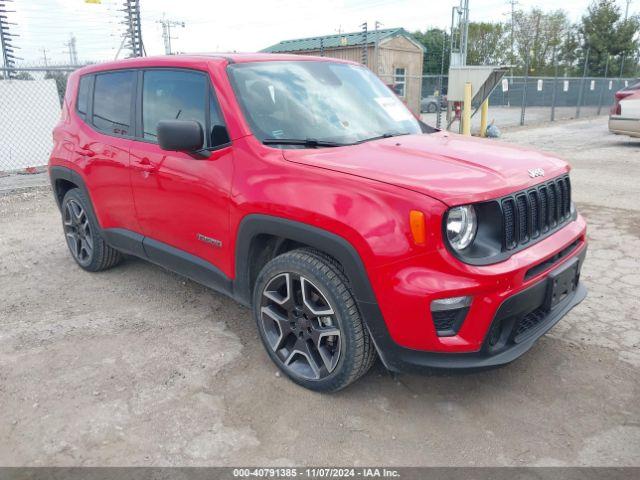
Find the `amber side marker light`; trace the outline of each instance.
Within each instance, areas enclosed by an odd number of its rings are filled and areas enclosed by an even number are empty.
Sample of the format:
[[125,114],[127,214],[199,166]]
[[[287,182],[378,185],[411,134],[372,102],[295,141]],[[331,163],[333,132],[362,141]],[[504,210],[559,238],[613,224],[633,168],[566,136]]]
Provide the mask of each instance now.
[[423,212],[415,210],[410,211],[410,226],[412,235],[415,243],[419,245],[426,243],[426,227],[425,216]]

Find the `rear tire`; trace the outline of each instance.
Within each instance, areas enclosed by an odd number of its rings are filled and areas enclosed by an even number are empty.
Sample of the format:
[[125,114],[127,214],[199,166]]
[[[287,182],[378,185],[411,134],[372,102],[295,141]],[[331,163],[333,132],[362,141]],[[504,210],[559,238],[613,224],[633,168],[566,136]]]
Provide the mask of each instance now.
[[337,262],[324,254],[308,249],[298,249],[281,255],[268,262],[258,276],[253,295],[253,314],[264,345],[273,362],[292,380],[305,388],[322,392],[333,392],[344,388],[365,374],[376,360],[375,348],[362,319],[347,279]]
[[95,272],[108,269],[118,264],[122,258],[121,253],[109,246],[101,236],[98,224],[89,207],[89,202],[84,193],[78,188],[73,188],[66,193],[62,201],[61,207],[64,233],[70,253],[78,265],[85,270]]

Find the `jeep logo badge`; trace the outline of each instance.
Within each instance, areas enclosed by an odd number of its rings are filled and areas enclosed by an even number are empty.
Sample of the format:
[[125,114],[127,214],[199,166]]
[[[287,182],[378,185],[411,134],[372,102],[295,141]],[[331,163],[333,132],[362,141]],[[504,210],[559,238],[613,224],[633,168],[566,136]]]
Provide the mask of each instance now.
[[545,175],[545,173],[543,169],[541,168],[536,168],[532,169],[530,169],[529,168],[528,173],[531,178],[541,177]]

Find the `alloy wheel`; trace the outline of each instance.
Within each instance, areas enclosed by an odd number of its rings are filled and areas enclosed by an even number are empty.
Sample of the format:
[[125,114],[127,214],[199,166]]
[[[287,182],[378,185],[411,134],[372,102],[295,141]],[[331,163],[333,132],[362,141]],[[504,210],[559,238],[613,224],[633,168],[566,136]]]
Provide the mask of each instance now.
[[307,278],[298,274],[288,272],[276,275],[267,282],[261,296],[260,323],[267,343],[283,367],[292,374],[305,379],[318,380],[330,375],[336,367],[341,354],[341,333],[334,309],[319,288]]
[[80,264],[86,264],[90,262],[92,257],[94,247],[89,219],[84,209],[76,200],[70,199],[65,205],[63,222],[66,240],[73,256]]

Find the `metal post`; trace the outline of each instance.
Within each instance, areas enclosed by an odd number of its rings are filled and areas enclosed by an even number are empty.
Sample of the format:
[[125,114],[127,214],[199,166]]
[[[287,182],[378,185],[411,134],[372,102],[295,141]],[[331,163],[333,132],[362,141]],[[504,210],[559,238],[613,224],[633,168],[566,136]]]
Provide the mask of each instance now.
[[324,44],[323,39],[324,38],[320,37],[320,56],[323,57],[324,57]]
[[584,87],[586,75],[587,75],[589,58],[590,54],[590,47],[589,47],[586,54],[585,63],[583,72],[583,76],[581,80],[580,90],[578,97],[576,113],[576,118],[580,117],[581,106],[583,98],[584,92]]
[[599,98],[597,113],[598,117],[601,113],[601,110],[605,91],[607,83],[608,72],[610,57],[608,53],[605,69],[605,73],[603,82]]
[[554,81],[552,95],[551,115],[550,120],[551,122],[555,121],[555,111],[557,96],[558,72],[558,65],[557,52],[554,47]]
[[482,104],[481,109],[481,113],[480,136],[482,137],[486,137],[487,124],[488,112],[489,103],[489,99],[488,96]]
[[441,124],[442,108],[441,109],[443,84],[444,80],[444,61],[446,50],[446,32],[443,28],[442,32],[443,34],[442,50],[441,63],[441,67],[439,81],[439,87],[438,106],[436,122],[436,128],[440,128]]
[[525,65],[525,72],[523,89],[521,103],[521,113],[520,124],[522,127],[525,123],[525,119],[527,96],[527,87],[529,75],[529,71],[530,53],[527,49],[527,53]]

